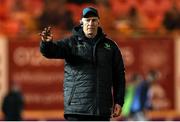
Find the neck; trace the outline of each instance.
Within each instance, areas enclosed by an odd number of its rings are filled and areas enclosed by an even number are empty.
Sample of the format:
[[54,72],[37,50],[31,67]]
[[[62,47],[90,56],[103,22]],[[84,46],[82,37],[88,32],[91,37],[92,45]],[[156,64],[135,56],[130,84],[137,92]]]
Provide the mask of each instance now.
[[93,38],[97,35],[89,34],[84,35],[88,38]]

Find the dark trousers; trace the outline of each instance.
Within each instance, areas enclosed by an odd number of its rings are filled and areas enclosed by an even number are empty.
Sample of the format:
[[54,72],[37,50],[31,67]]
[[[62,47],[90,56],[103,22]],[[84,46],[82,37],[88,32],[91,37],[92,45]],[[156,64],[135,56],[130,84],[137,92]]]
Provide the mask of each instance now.
[[109,117],[101,116],[87,115],[68,115],[64,118],[66,118],[66,120],[71,121],[108,121],[111,119]]

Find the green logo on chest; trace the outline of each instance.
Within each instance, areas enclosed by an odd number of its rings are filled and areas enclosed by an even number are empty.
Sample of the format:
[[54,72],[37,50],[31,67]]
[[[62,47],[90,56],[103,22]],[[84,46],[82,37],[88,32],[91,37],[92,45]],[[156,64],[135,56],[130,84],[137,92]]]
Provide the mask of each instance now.
[[112,49],[111,48],[111,45],[107,43],[104,43],[104,48],[108,50]]

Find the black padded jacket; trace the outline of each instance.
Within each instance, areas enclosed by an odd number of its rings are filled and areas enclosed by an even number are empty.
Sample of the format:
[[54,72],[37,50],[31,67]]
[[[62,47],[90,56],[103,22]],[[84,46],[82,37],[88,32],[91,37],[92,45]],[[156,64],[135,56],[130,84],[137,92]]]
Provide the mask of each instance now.
[[118,47],[113,41],[107,38],[103,33],[100,27],[98,29],[98,33],[95,38],[89,39],[85,37],[81,26],[78,26],[73,29],[72,36],[58,41],[53,41],[47,42],[41,41],[40,46],[40,51],[42,55],[48,58],[52,58],[65,59],[65,66],[64,73],[65,71],[64,86],[64,108],[65,116],[69,114],[89,115],[102,116],[110,116],[112,111],[113,104],[118,104],[122,106],[124,102],[125,86],[125,70],[123,62],[122,56]]

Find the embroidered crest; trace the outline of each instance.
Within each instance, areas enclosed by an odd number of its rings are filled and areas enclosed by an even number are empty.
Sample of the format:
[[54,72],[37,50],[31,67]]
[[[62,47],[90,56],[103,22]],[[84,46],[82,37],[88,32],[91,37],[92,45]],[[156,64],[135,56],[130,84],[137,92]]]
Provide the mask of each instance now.
[[104,43],[104,48],[108,50],[112,49],[111,48],[111,45],[107,43]]

